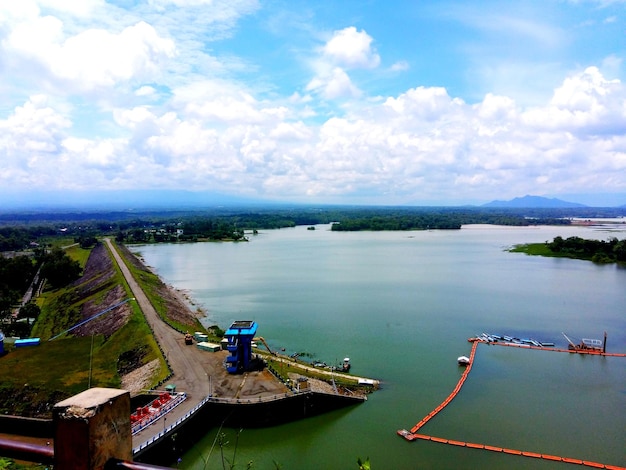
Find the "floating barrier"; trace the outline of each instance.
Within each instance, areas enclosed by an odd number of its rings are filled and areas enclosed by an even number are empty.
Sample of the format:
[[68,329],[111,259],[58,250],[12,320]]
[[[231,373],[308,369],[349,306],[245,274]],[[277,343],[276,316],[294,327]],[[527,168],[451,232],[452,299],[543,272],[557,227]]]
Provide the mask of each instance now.
[[488,341],[478,337],[468,338],[468,342],[477,343],[483,343],[492,346],[499,346],[514,347],[518,348],[567,353],[592,355],[608,357],[626,357],[626,353],[610,353],[592,349],[566,349],[544,346],[538,345],[540,346],[529,344],[494,341]]
[[626,357],[626,354],[618,353],[606,353],[601,351],[587,350],[572,350],[556,349],[552,347],[538,346],[527,344],[492,342],[477,338],[471,338],[467,340],[473,343],[470,355],[470,360],[452,393],[438,406],[409,430],[403,429],[396,433],[408,441],[423,440],[444,444],[502,453],[513,455],[554,461],[610,470],[626,470],[626,467],[610,465],[591,461],[513,449],[504,448],[483,444],[452,440],[418,433],[417,431],[442,410],[456,397],[465,381],[472,367],[478,344],[483,343],[490,345],[497,345],[549,351],[596,355],[614,357]]
[[626,467],[614,466],[591,461],[563,457],[547,454],[543,454],[493,446],[481,444],[447,439],[423,434],[411,433],[405,430],[402,430],[397,433],[409,441],[418,440],[424,440],[438,443],[489,451],[494,452],[533,458],[548,460],[579,465],[596,468],[611,470],[626,470]]

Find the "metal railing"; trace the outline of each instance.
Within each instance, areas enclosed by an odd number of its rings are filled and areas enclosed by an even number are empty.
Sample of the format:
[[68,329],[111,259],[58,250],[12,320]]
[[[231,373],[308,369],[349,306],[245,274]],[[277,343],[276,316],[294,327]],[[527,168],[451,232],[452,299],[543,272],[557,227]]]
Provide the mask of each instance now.
[[156,411],[149,414],[139,421],[132,424],[131,429],[132,436],[140,432],[156,421],[161,417],[165,415],[186,400],[187,396],[183,391],[182,393],[177,393],[172,395],[172,401],[167,402]]
[[20,441],[16,441],[5,438],[0,438],[0,455],[10,458],[20,460],[31,462],[36,462],[46,464],[54,464],[54,451],[53,447],[45,445],[29,443]]
[[133,455],[137,454],[157,441],[166,435],[172,430],[177,427],[183,422],[194,414],[206,404],[210,397],[206,397],[183,416],[177,420],[172,424],[166,427],[162,431],[157,434],[153,436],[145,442],[138,446],[132,449]]
[[241,404],[245,404],[264,403],[281,400],[287,397],[299,394],[313,393],[310,390],[298,392],[289,392],[269,396],[259,397],[254,399],[250,398],[243,399],[239,398],[224,398],[209,396],[206,397],[184,415],[155,435],[150,438],[146,441],[133,449],[133,455],[136,455],[151,445],[165,436],[180,425],[186,420],[190,418],[204,406],[208,403]]

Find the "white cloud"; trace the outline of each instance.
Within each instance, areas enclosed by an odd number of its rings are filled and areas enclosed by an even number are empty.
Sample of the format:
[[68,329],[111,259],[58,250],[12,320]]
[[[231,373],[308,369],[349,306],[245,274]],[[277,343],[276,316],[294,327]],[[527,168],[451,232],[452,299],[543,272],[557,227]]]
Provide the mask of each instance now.
[[60,170],[57,164],[61,157],[62,141],[71,125],[70,121],[50,107],[44,95],[32,96],[23,106],[17,106],[6,120],[0,120],[0,182],[0,186],[9,187],[17,184],[27,186],[31,184],[35,187],[48,180]]
[[380,57],[371,46],[373,38],[364,31],[357,31],[355,27],[351,26],[339,31],[335,31],[332,38],[326,43],[323,49],[323,55],[336,65],[348,68],[376,68],[380,63]]
[[[104,5],[104,0],[82,0],[78,1],[74,0],[37,0],[37,3],[44,8],[49,8],[61,12],[68,13],[80,17],[85,17],[93,13],[97,9]],[[27,2],[30,0],[21,0]]]
[[403,60],[404,61],[399,61],[393,64],[390,68],[390,70],[396,72],[405,71],[410,69],[410,66],[408,62]]
[[151,86],[144,85],[135,91],[135,95],[140,96],[150,96],[155,94],[156,92],[155,88]]
[[338,66],[327,73],[322,74],[315,77],[310,81],[306,88],[307,91],[315,91],[320,93],[326,99],[332,100],[340,98],[351,98],[360,96],[361,92],[352,82],[346,72]]
[[94,141],[87,139],[80,139],[71,137],[64,140],[62,145],[67,155],[70,160],[79,162],[86,167],[100,167],[104,168],[114,166],[122,155],[120,150],[124,150],[117,146],[114,141],[110,140]]
[[450,111],[456,110],[463,104],[462,100],[456,99],[451,99],[444,88],[438,87],[417,87],[409,90],[397,98],[390,97],[384,102],[384,107],[391,109],[399,115],[418,117],[420,122],[431,121],[436,120]]
[[[210,189],[286,199],[336,202],[370,193],[372,202],[402,203],[415,201],[507,198],[524,194],[573,193],[587,187],[626,191],[626,89],[620,80],[623,59],[618,52],[604,52],[597,67],[566,75],[559,71],[563,64],[515,57],[474,63],[469,75],[488,85],[473,98],[458,99],[455,87],[418,86],[425,81],[418,74],[430,72],[421,64],[410,72],[407,60],[382,67],[374,38],[353,26],[331,32],[316,48],[295,40],[275,54],[307,56],[304,70],[287,67],[280,75],[298,76],[286,87],[249,56],[237,56],[218,42],[235,33],[239,18],[264,6],[253,0],[153,0],[125,8],[101,1],[25,0],[0,4],[0,66],[5,77],[0,90],[0,186],[30,188],[161,188]],[[512,43],[528,41],[557,50],[567,41],[561,29],[527,16],[507,17],[505,13],[485,17],[475,14],[463,21],[488,38],[501,37],[507,51]],[[540,82],[558,83],[551,96],[535,93],[530,109],[520,97]],[[401,79],[404,85],[384,83],[373,97],[366,90],[381,79]]]
[[483,100],[483,101],[475,106],[476,109],[480,118],[488,120],[496,120],[504,122],[510,122],[514,120],[517,113],[515,103],[511,98],[504,96],[499,96],[488,93]]
[[352,81],[346,70],[355,69],[370,69],[378,67],[380,63],[380,57],[371,44],[374,39],[364,31],[358,31],[352,26],[334,32],[332,36],[320,50],[320,55],[311,63],[316,75],[306,85],[305,91],[318,93],[323,99],[330,100],[358,98],[362,96],[362,92]]
[[175,89],[172,104],[185,115],[218,125],[229,123],[248,123],[261,124],[267,122],[273,122],[283,118],[288,113],[288,109],[283,106],[259,101],[246,88],[221,80],[199,80],[189,85]]
[[88,90],[98,87],[111,87],[121,82],[146,78],[158,73],[164,62],[173,57],[175,53],[174,43],[170,39],[160,38],[153,27],[143,22],[125,28],[117,34],[101,29],[88,29],[68,38],[65,34],[62,21],[55,17],[46,16],[34,18],[16,25],[9,36],[6,43],[9,49],[23,57],[37,62],[56,79],[62,82],[69,82],[77,89]]
[[590,68],[564,79],[551,101],[540,107],[521,109],[510,97],[487,94],[480,103],[470,104],[451,96],[441,87],[418,87],[339,117],[330,117],[320,125],[291,120],[296,113],[276,103],[261,101],[242,89],[213,82],[176,90],[173,112],[143,105],[114,111],[115,123],[127,132],[124,139],[83,138],[71,135],[71,123],[47,104],[44,97],[33,97],[1,123],[0,153],[3,177],[45,187],[94,187],[138,188],[145,187],[228,190],[235,187],[247,194],[301,200],[311,197],[334,201],[360,193],[374,193],[390,202],[402,202],[468,198],[479,199],[507,198],[525,194],[573,193],[582,187],[626,188],[626,91],[619,81],[605,79],[598,69]]
[[584,137],[585,136],[602,134],[613,135],[626,132],[626,88],[618,79],[606,80],[596,67],[590,67],[582,72],[566,78],[561,86],[556,89],[550,103],[546,106],[529,110],[522,117],[523,121],[534,128],[561,130]]
[[32,96],[23,106],[17,107],[8,119],[0,122],[0,126],[2,138],[0,148],[5,157],[14,156],[18,158],[24,157],[28,159],[32,154],[45,153],[54,154],[64,133],[71,125],[70,121],[47,105],[47,98],[42,95]]

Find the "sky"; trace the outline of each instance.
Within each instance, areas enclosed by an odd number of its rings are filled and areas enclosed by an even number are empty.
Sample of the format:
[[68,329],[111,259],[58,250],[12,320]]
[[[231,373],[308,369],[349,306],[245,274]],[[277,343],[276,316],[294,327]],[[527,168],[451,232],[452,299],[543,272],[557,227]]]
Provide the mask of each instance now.
[[553,197],[591,205],[626,205],[626,0],[402,0],[145,0],[0,0],[0,199],[42,192],[74,199],[88,191],[205,192],[266,201],[321,204],[452,205],[510,199],[528,194]]

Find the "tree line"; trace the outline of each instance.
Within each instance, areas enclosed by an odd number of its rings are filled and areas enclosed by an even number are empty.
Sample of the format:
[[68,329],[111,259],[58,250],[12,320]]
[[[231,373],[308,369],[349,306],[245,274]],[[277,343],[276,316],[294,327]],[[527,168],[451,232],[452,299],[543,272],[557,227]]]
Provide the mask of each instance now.
[[586,208],[561,209],[543,208],[527,209],[511,208],[451,207],[434,207],[312,206],[272,206],[263,208],[228,208],[188,211],[163,211],[120,213],[65,214],[41,214],[39,220],[33,213],[26,216],[0,214],[0,251],[27,249],[33,242],[42,243],[53,237],[72,237],[82,245],[83,241],[105,236],[116,237],[118,241],[128,243],[148,243],[209,240],[246,240],[245,231],[334,223],[332,230],[390,230],[457,229],[466,224],[490,224],[515,226],[538,225],[568,225],[571,217],[626,216],[626,209],[612,208],[608,209]]
[[616,238],[612,238],[606,241],[585,239],[575,236],[564,239],[558,235],[553,241],[547,243],[548,248],[554,253],[574,258],[589,260],[600,263],[626,262],[626,239],[621,241]]
[[48,251],[41,248],[34,251],[34,256],[22,255],[9,258],[0,256],[0,320],[4,334],[18,336],[28,336],[31,326],[28,319],[33,319],[38,317],[40,310],[38,306],[31,302],[21,305],[23,295],[31,285],[36,289],[36,276],[39,271],[39,283],[45,279],[53,290],[66,286],[80,277],[82,270],[78,261],[73,260],[60,248],[54,248]]

